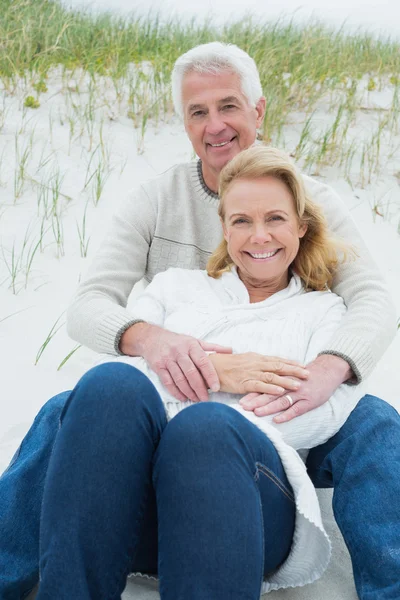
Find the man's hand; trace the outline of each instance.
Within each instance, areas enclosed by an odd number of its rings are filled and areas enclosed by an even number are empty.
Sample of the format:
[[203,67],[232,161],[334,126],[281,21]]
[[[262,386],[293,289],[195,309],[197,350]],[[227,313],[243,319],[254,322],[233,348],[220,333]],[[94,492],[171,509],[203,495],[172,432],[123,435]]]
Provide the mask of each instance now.
[[220,390],[225,392],[243,394],[251,392],[280,395],[286,390],[297,390],[301,384],[299,380],[306,380],[308,376],[307,370],[297,362],[282,358],[265,356],[257,353],[250,353],[234,354],[230,355],[216,354],[211,355],[210,359],[217,371],[221,386]]
[[266,394],[248,394],[239,402],[245,410],[253,411],[258,416],[264,416],[279,413],[273,420],[277,423],[283,423],[314,409],[323,404],[332,396],[338,386],[352,377],[352,372],[347,362],[340,357],[325,354],[319,356],[306,366],[310,374],[306,381],[301,382],[299,388],[295,391],[291,391],[288,387],[286,390],[293,402],[293,405],[285,395],[278,397]]
[[231,349],[214,344],[200,341],[193,337],[174,333],[157,326],[144,323],[137,323],[125,331],[121,338],[120,345],[120,350],[125,354],[133,356],[141,356],[145,359],[149,366],[159,377],[162,383],[173,396],[182,401],[189,399],[193,401],[208,400],[208,387],[213,391],[219,391],[220,385],[217,373],[206,351],[214,351],[220,353],[232,353]]

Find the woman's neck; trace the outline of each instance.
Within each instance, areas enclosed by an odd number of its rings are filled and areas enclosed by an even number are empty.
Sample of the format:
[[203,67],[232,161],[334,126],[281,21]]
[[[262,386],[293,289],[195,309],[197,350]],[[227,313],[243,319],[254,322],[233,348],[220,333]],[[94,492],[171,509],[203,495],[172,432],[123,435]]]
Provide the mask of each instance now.
[[248,292],[250,300],[250,303],[254,303],[261,302],[276,293],[286,288],[289,282],[289,273],[287,272],[280,277],[270,281],[264,280],[258,280],[247,276],[240,273],[238,268],[238,275],[245,286]]

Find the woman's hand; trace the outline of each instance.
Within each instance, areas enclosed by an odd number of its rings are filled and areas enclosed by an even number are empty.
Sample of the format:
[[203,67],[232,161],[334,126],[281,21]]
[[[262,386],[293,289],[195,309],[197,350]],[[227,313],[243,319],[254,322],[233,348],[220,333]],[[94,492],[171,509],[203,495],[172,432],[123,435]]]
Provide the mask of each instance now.
[[320,406],[328,401],[338,387],[353,375],[347,362],[339,357],[331,355],[320,355],[306,367],[310,374],[308,380],[302,382],[296,392],[286,388],[287,394],[277,397],[268,393],[261,394],[257,393],[248,394],[239,401],[244,410],[253,411],[256,416],[265,416],[279,413],[273,420],[277,423],[287,422]]
[[245,394],[253,392],[276,395],[281,395],[287,390],[297,390],[300,386],[302,380],[307,381],[308,371],[298,362],[282,358],[265,356],[257,353],[250,352],[239,354],[210,354],[210,359],[219,377],[221,391],[239,394]]
[[125,354],[133,356],[142,356],[146,361],[151,369],[156,373],[167,390],[177,399],[183,401],[189,399],[193,401],[208,400],[208,388],[219,392],[220,386],[218,375],[206,352],[211,351],[222,353],[232,353],[231,349],[216,344],[204,342],[190,336],[174,333],[157,326],[146,323],[137,323],[125,331],[121,338],[120,349]]

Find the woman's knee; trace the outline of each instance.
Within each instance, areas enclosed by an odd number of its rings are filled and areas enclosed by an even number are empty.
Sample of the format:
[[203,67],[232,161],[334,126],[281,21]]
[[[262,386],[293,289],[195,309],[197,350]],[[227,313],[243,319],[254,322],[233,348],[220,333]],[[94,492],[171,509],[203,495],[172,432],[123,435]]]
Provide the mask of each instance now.
[[209,456],[213,455],[220,458],[236,449],[246,447],[253,434],[257,434],[258,429],[236,411],[230,407],[223,404],[202,402],[191,406],[183,410],[169,422],[162,439],[163,451],[168,453],[172,459],[172,454],[182,456],[199,456],[200,460],[205,455]]
[[157,391],[149,379],[140,371],[133,366],[117,362],[110,362],[96,366],[84,374],[70,395],[65,411],[78,404],[80,410],[89,409],[93,416],[97,413],[107,414],[110,409],[114,415],[120,413],[125,418],[130,418],[139,410],[143,408],[150,413],[164,413],[161,399]]

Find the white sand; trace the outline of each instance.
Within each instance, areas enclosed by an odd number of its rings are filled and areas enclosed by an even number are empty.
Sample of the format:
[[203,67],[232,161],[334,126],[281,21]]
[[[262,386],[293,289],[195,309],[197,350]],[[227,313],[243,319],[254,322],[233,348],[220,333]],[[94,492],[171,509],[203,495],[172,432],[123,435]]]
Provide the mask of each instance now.
[[[81,347],[59,372],[57,366],[75,346],[62,327],[51,341],[35,367],[35,357],[53,325],[66,308],[73,292],[103,236],[111,213],[130,188],[176,163],[193,157],[181,123],[174,119],[157,127],[152,125],[146,134],[144,154],[138,156],[137,149],[139,135],[128,118],[126,104],[116,107],[112,89],[106,85],[97,95],[92,150],[86,130],[80,137],[80,126],[86,121],[77,119],[73,141],[69,150],[69,117],[83,111],[87,97],[83,82],[79,94],[74,91],[76,82],[63,83],[59,73],[54,72],[48,83],[49,91],[40,97],[41,108],[22,110],[23,100],[29,91],[22,86],[13,94],[2,94],[5,113],[4,123],[0,131],[0,294],[0,363],[2,367],[2,401],[0,405],[0,472],[4,469],[36,413],[49,397],[74,385],[78,379],[92,364],[94,353]],[[399,182],[395,175],[395,161],[384,158],[381,175],[364,189],[351,187],[334,167],[321,174],[341,195],[355,218],[377,262],[386,276],[400,313],[400,236],[398,231],[400,215]],[[65,256],[59,256],[50,218],[45,223],[43,251],[35,254],[25,288],[26,267],[30,251],[39,239],[44,205],[37,206],[40,184],[56,188],[57,173],[60,174],[63,197],[58,202],[63,208],[61,219],[64,235]],[[371,378],[368,389],[400,408],[400,371],[399,367],[400,337],[398,335]],[[14,180],[16,165],[15,141],[17,135],[20,158],[32,139],[32,147],[26,168],[26,180],[22,196],[14,203]],[[108,178],[97,208],[92,201],[94,177],[83,192],[87,169],[90,175],[102,159],[108,161]],[[341,558],[331,578],[331,598],[352,598],[351,583],[339,572],[342,567],[350,578],[349,567]],[[89,258],[81,258],[77,224],[82,228],[82,217],[87,204],[87,236],[89,240]],[[15,283],[16,295],[10,287],[10,277],[3,259],[11,264],[13,244],[15,260],[22,259]],[[362,136],[377,117],[373,111],[363,114],[354,134]],[[293,123],[285,136],[286,147],[293,150],[299,130]],[[384,90],[367,99],[376,106],[388,104],[388,91]],[[100,148],[93,156],[93,150],[98,146],[101,121],[106,159],[101,158]],[[317,116],[321,122],[330,118],[322,105]],[[375,214],[370,208],[378,204],[383,217]],[[25,252],[22,247],[26,231],[30,232]],[[329,501],[325,501],[324,509],[329,521]],[[296,114],[293,119],[300,124],[304,115]],[[344,556],[343,546],[338,545],[339,556]],[[292,598],[288,592],[279,598]],[[346,585],[347,595],[339,591]],[[393,146],[400,142],[398,135]],[[321,599],[319,591],[314,597]],[[104,105],[108,98],[110,107]]]

